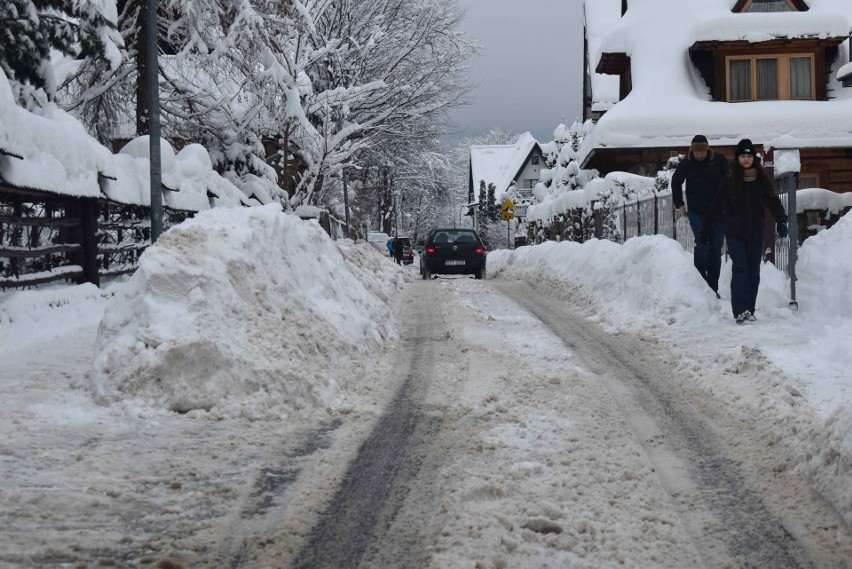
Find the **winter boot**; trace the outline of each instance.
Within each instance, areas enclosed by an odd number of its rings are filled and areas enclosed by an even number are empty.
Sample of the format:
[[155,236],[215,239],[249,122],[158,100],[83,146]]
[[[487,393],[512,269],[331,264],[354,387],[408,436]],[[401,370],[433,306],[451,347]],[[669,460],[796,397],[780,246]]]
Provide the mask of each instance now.
[[750,311],[747,310],[737,316],[735,320],[737,324],[743,324],[750,321],[754,318]]

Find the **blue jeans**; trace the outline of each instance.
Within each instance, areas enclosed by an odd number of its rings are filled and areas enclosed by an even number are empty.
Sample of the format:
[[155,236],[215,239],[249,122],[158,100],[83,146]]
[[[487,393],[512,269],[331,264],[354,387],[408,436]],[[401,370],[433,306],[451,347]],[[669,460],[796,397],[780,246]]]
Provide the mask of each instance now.
[[698,271],[713,291],[718,291],[718,284],[721,267],[721,255],[723,240],[723,219],[719,218],[710,228],[709,234],[710,240],[708,244],[701,244],[700,235],[704,218],[703,214],[688,212],[688,219],[695,238],[694,255],[694,265]]
[[760,273],[763,249],[763,238],[744,240],[728,236],[727,241],[728,250],[732,263],[731,292],[731,304],[734,318],[747,310],[754,314],[760,279]]

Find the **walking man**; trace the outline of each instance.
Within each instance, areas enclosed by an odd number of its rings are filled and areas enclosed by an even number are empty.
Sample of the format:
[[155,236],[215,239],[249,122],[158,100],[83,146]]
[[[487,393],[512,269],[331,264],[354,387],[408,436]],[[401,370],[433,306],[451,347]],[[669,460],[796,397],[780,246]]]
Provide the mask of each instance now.
[[[722,179],[729,174],[729,164],[725,158],[711,149],[707,139],[704,135],[696,135],[692,140],[686,159],[680,162],[673,175],[671,183],[674,207],[678,210],[680,216],[687,217],[695,239],[694,254],[694,265],[718,298],[718,283],[721,267],[721,253],[723,241],[724,220],[720,217],[707,229],[708,242],[702,243],[700,237],[704,218],[714,199]],[[685,200],[683,187],[686,183]]]
[[404,248],[404,243],[402,239],[397,236],[393,240],[393,256],[396,263],[400,265],[402,264],[402,259]]

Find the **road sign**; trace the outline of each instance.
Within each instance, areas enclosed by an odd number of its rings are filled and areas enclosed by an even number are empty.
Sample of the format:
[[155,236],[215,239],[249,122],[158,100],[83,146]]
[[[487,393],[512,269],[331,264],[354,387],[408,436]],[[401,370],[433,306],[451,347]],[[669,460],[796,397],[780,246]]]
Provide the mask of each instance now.
[[503,203],[500,211],[502,219],[508,221],[515,218],[514,211],[514,204],[510,199],[506,199]]

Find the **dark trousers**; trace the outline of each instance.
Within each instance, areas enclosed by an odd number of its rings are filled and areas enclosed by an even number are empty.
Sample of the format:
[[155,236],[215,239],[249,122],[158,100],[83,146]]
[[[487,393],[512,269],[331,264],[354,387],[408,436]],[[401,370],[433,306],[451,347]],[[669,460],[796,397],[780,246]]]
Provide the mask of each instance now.
[[710,240],[708,244],[702,244],[699,238],[704,218],[703,214],[688,212],[688,219],[694,235],[695,244],[694,249],[694,265],[698,271],[713,291],[718,291],[718,284],[721,267],[722,246],[724,237],[723,230],[723,219],[719,219],[714,223],[709,232]]
[[728,253],[732,261],[731,298],[732,312],[735,317],[748,310],[754,315],[760,279],[760,272],[762,259],[763,239],[744,240],[733,237],[727,236]]

